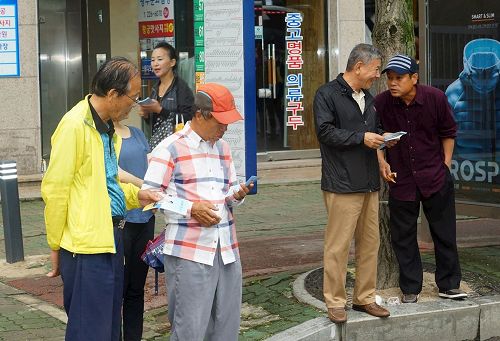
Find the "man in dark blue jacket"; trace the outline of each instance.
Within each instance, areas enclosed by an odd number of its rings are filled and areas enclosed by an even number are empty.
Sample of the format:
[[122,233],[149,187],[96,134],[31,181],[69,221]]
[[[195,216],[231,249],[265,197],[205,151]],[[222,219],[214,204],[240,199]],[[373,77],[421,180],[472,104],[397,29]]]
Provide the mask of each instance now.
[[336,79],[320,87],[317,92],[314,101],[315,122],[322,158],[322,175],[321,186],[328,215],[328,221],[325,233],[324,258],[324,295],[330,320],[336,323],[341,323],[347,320],[345,306],[347,301],[345,288],[346,272],[350,244],[354,234],[356,250],[356,281],[353,294],[353,309],[365,312],[378,317],[388,317],[391,313],[375,303],[375,295],[377,267],[377,258],[379,246],[379,220],[378,216],[379,204],[378,191],[380,187],[377,156],[376,150],[384,143],[384,138],[378,128],[378,119],[373,106],[373,98],[368,91],[374,80],[380,77],[381,53],[374,47],[367,44],[359,44],[351,51],[345,72],[338,75]]

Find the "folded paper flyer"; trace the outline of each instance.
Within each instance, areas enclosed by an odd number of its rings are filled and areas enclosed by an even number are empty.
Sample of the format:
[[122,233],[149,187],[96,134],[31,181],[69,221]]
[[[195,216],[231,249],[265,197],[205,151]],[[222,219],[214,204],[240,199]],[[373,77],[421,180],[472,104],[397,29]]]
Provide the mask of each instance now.
[[[400,131],[398,132],[397,132],[384,136],[384,140],[385,142],[401,138],[404,135],[408,133],[404,131]],[[385,148],[385,143],[384,143],[377,149],[381,149]]]
[[384,136],[384,141],[388,141],[396,139],[398,139],[402,136],[408,133],[404,131],[399,131],[386,136]]
[[184,216],[186,217],[189,206],[189,201],[175,197],[171,196],[164,196],[160,201],[147,205],[143,209],[143,211],[154,209],[159,209],[164,210]]

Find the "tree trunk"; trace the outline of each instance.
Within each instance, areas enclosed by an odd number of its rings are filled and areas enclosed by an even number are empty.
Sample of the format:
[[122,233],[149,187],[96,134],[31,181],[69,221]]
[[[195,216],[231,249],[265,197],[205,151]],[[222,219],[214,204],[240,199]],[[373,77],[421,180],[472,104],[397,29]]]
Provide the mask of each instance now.
[[389,209],[387,200],[388,198],[388,186],[385,181],[381,180],[380,200],[379,211],[380,246],[378,256],[377,289],[385,289],[399,286],[399,268],[396,257],[392,248],[391,241],[389,223]]
[[[415,57],[415,42],[413,16],[413,0],[375,0],[375,24],[373,32],[373,45],[380,49],[383,57],[382,62],[384,68],[389,58],[397,54],[404,54]],[[399,270],[397,261],[391,245],[389,225],[388,187],[384,180],[381,180],[382,187],[380,193],[380,236],[381,240],[378,259],[378,269],[377,288],[382,289],[399,286]],[[382,76],[380,81],[375,83],[373,89],[374,93],[379,93],[387,89],[385,76]]]
[[[375,0],[375,22],[372,37],[373,43],[381,52],[383,57],[382,61],[382,65],[386,64],[389,58],[397,54],[404,54],[415,57],[415,43],[413,13],[413,0]],[[377,82],[372,90],[377,94],[387,89],[385,82],[385,77],[381,77],[381,81]]]

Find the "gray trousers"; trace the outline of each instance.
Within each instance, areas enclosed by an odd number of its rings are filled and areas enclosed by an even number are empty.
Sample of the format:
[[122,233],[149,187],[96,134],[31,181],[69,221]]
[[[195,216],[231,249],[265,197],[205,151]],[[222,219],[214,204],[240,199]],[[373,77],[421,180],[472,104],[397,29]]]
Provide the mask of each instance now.
[[239,332],[242,291],[242,273],[240,260],[224,265],[218,248],[213,267],[173,256],[165,255],[165,273],[167,285],[168,305],[168,317],[171,324],[171,341],[199,341],[203,340],[224,341],[237,341]]

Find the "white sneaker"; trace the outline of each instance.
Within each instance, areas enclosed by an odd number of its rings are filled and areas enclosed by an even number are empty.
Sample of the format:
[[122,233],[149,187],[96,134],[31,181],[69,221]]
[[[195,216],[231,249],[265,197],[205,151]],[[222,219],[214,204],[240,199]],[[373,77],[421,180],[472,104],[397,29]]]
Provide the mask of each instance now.
[[444,298],[457,300],[466,298],[469,296],[465,292],[459,289],[450,289],[452,290],[443,291],[439,291],[439,297]]

